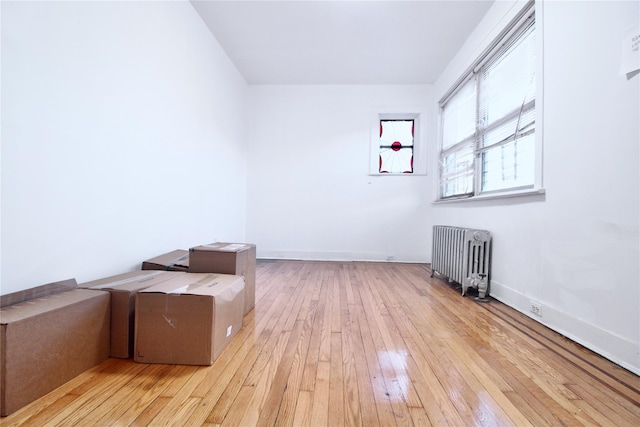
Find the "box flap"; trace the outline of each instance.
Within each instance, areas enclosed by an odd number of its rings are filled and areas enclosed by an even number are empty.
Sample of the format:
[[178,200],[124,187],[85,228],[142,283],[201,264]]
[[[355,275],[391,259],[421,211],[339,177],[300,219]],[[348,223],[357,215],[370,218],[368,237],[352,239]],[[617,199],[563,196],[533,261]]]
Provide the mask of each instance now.
[[178,266],[188,268],[189,264],[189,251],[180,249],[172,251],[147,260],[142,263],[145,264],[152,264],[156,265],[169,267]]
[[0,296],[0,307],[5,307],[34,299],[43,297],[77,288],[77,283],[75,279],[69,279],[61,281],[47,284],[33,288],[5,295]]

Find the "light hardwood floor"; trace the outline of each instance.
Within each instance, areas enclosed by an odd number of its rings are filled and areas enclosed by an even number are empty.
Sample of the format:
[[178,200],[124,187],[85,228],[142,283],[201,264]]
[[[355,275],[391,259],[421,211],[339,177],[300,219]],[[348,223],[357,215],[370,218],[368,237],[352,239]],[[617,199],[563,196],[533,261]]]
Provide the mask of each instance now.
[[35,402],[0,421],[3,426],[21,425],[138,426],[146,425],[301,426],[409,426],[413,425],[458,426],[520,426],[572,425],[640,426],[640,378],[553,332],[499,302],[479,303],[470,296],[463,296],[444,280],[430,278],[429,265],[343,262],[259,261],[257,266],[256,308],[244,318],[244,327],[212,367],[137,364],[131,360],[111,359],[79,376]]

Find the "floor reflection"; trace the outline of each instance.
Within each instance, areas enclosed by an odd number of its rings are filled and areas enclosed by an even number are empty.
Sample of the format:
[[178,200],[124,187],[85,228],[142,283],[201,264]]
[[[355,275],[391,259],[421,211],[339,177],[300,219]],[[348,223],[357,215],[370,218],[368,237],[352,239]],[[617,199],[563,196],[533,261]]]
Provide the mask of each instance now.
[[407,355],[406,351],[388,351],[384,350],[377,353],[379,365],[383,376],[385,387],[384,396],[379,396],[383,399],[388,399],[392,402],[399,402],[406,401],[410,384],[410,380],[407,371]]

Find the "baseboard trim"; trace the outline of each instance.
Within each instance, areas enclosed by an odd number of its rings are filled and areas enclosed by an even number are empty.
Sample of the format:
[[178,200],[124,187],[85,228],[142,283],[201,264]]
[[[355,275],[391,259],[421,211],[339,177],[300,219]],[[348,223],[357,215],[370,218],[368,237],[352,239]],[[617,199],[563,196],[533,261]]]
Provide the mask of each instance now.
[[385,254],[373,253],[341,252],[293,251],[262,250],[258,249],[256,256],[260,259],[275,259],[294,260],[317,261],[352,261],[375,262],[388,262],[411,263],[426,263],[425,259],[406,257],[398,257]]
[[[553,330],[608,359],[635,374],[640,376],[640,346],[632,341],[611,333],[585,321],[558,310],[546,302],[537,298],[533,298],[493,280],[491,281],[490,296],[511,307]],[[532,299],[541,305],[541,316],[537,316],[531,312]]]

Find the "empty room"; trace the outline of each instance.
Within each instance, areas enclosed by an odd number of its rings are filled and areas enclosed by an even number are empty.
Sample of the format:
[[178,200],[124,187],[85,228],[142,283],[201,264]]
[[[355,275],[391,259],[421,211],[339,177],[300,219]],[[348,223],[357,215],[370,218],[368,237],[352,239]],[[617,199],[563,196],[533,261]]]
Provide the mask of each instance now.
[[53,1],[1,0],[0,114],[1,158],[0,333],[0,424],[10,426],[188,426],[471,426],[640,426],[640,3],[634,0],[226,1],[193,0]]

